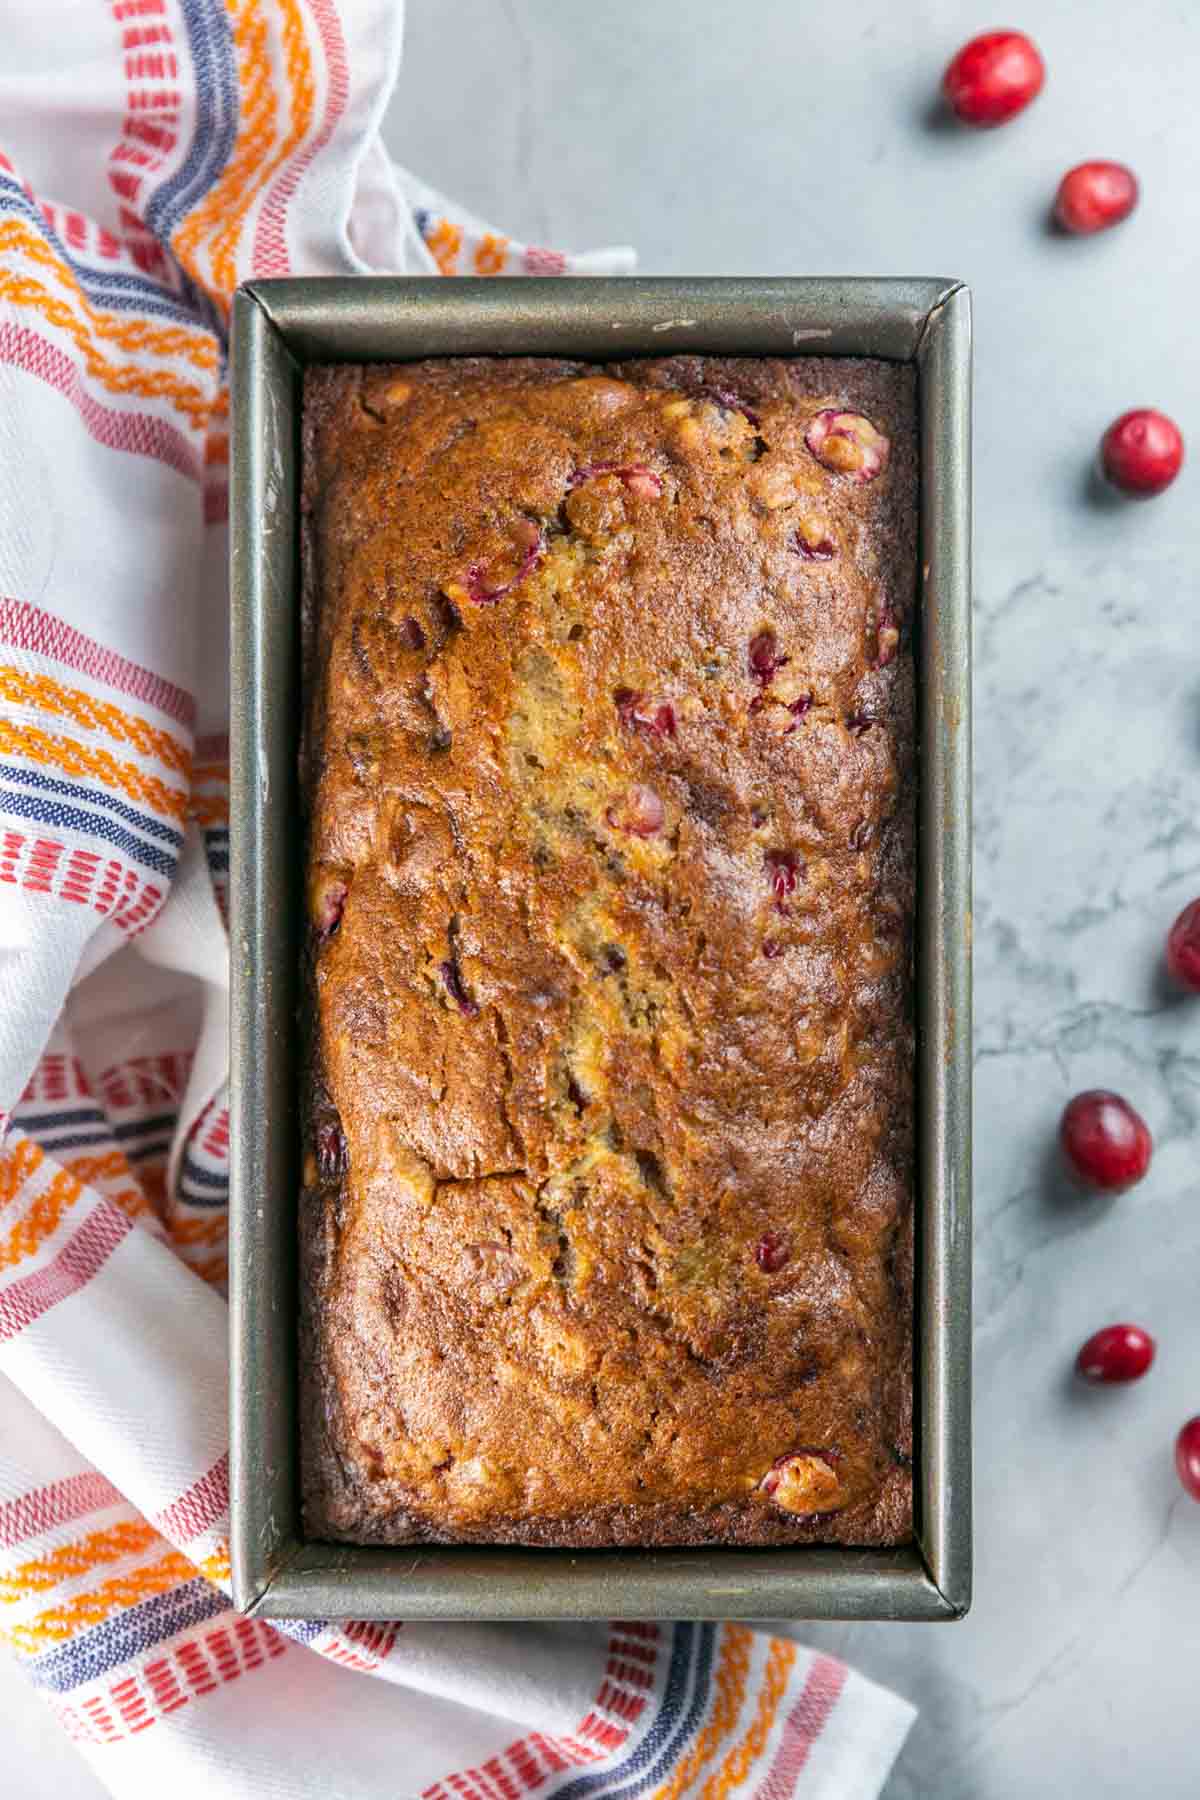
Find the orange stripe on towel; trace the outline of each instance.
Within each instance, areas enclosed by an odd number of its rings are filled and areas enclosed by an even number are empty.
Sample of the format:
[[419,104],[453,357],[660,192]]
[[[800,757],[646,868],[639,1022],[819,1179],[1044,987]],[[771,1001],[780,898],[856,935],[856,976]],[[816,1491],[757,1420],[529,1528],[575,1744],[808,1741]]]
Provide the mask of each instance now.
[[7,1205],[44,1160],[44,1153],[36,1143],[26,1137],[0,1150],[0,1205]]
[[166,785],[156,777],[145,775],[135,765],[114,757],[105,750],[88,748],[69,738],[47,733],[32,725],[15,725],[0,717],[0,753],[18,755],[41,766],[52,766],[71,776],[93,776],[107,786],[183,825],[186,816],[187,794]]
[[789,1641],[775,1638],[771,1640],[755,1717],[741,1741],[729,1751],[720,1768],[705,1783],[697,1800],[723,1800],[735,1788],[742,1784],[762,1754],[787,1690],[789,1676],[797,1657],[797,1647]]
[[126,1608],[197,1578],[197,1568],[179,1553],[171,1551],[154,1563],[113,1578],[90,1591],[47,1609],[30,1621],[11,1627],[3,1636],[18,1651],[31,1656],[67,1640],[82,1630],[102,1622],[118,1609]]
[[32,675],[10,664],[0,664],[0,698],[15,704],[29,705],[46,712],[69,718],[84,728],[99,731],[123,744],[130,744],[139,754],[155,757],[174,772],[189,780],[191,772],[191,751],[184,742],[110,702],[99,700],[83,690],[68,687],[46,675]]
[[95,335],[135,355],[155,354],[167,357],[182,357],[202,372],[216,372],[218,365],[217,343],[212,333],[178,326],[166,328],[153,326],[149,322],[107,312],[91,303],[70,265],[56,255],[44,239],[22,220],[12,218],[0,224],[0,252],[14,250],[56,275],[69,292],[72,303]]
[[83,359],[86,371],[110,392],[166,399],[174,409],[184,414],[192,426],[200,430],[206,425],[213,408],[212,394],[165,369],[148,370],[137,364],[115,364],[97,346],[93,332],[66,301],[51,293],[34,277],[0,269],[0,296],[19,308],[35,311],[71,337]]
[[65,1214],[83,1194],[82,1186],[65,1170],[60,1170],[42,1191],[35,1195],[24,1213],[0,1240],[0,1270],[9,1269],[35,1253],[57,1228]]
[[[281,43],[285,72],[292,98],[292,120],[281,140],[276,144],[277,98],[272,80],[268,28],[259,0],[227,0],[238,67],[241,101],[239,129],[234,151],[219,181],[173,235],[172,248],[189,273],[226,309],[237,281],[236,250],[247,214],[283,162],[290,158],[312,125],[315,88],[302,13],[295,0],[279,0],[283,17]],[[201,264],[205,239],[211,242],[208,271]]]
[[124,1557],[144,1552],[160,1541],[156,1532],[144,1519],[123,1521],[30,1559],[0,1576],[0,1603],[13,1604],[33,1593],[45,1591]]

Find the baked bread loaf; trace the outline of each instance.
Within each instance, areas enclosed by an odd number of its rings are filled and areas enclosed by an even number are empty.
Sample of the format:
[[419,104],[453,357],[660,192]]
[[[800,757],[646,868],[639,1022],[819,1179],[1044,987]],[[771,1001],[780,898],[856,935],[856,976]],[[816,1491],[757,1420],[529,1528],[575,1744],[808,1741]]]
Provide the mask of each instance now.
[[610,365],[478,359],[309,371],[305,391],[304,547],[309,1043],[302,1204],[303,1457],[307,1532],[352,1542],[467,1541],[573,1546],[902,1542],[911,1535],[911,1282],[914,701],[909,626],[915,600],[917,471],[913,370],[869,360],[681,358]]

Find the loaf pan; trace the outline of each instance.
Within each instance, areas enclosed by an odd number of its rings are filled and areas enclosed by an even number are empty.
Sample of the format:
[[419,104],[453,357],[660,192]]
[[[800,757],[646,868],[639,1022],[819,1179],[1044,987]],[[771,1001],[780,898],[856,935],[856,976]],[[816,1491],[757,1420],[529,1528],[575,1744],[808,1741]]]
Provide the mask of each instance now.
[[[475,1620],[617,1617],[953,1620],[968,1609],[971,1582],[970,461],[971,349],[969,292],[958,282],[931,279],[408,280],[335,278],[258,281],[237,293],[233,317],[231,950],[232,954],[231,1102],[232,1560],[235,1605],[261,1617]],[[305,364],[487,354],[613,358],[687,351],[731,355],[861,355],[916,363],[919,385],[921,484],[921,589],[916,615],[920,758],[917,960],[918,1039],[915,1540],[891,1551],[819,1547],[588,1552],[476,1547],[352,1547],[302,1537],[297,1441],[297,1207],[300,1188],[297,1036],[302,843],[296,772],[299,713],[298,562],[300,378]]]

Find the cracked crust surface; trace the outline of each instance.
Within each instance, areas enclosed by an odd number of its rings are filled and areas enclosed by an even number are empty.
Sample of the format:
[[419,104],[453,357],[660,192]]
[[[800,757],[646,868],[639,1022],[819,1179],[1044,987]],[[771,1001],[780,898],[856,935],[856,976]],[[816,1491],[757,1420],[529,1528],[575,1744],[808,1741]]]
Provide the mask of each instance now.
[[308,371],[305,398],[304,555],[310,1034],[302,1227],[302,1454],[308,1534],[358,1542],[475,1541],[569,1546],[904,1541],[911,1535],[911,1276],[914,705],[909,631],[916,581],[916,400],[911,368],[862,360],[677,359],[610,365],[479,359]]

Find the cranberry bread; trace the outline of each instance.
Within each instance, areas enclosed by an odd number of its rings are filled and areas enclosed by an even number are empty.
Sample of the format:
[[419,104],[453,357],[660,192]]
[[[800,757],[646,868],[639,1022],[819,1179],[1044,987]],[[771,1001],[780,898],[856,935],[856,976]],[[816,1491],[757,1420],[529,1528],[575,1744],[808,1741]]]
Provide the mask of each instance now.
[[305,411],[304,541],[310,1044],[302,1209],[303,1462],[308,1533],[357,1542],[470,1541],[570,1546],[904,1541],[910,1534],[914,682],[906,628],[915,597],[917,468],[913,371],[869,360],[676,359],[606,366],[477,359],[308,372]]

